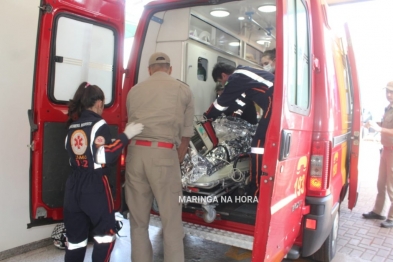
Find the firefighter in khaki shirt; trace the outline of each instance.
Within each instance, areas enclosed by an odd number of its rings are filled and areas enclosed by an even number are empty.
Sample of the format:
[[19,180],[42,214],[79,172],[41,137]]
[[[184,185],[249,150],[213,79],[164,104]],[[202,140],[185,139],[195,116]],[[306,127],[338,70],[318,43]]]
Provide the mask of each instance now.
[[132,139],[128,149],[126,164],[126,184],[125,188],[126,202],[130,211],[131,243],[132,262],[153,262],[153,254],[148,232],[150,212],[154,196],[157,201],[163,226],[164,252],[164,262],[175,262],[184,261],[183,234],[183,229],[181,217],[182,207],[179,198],[182,194],[180,164],[183,160],[189,144],[190,138],[194,134],[193,127],[194,107],[192,94],[189,86],[170,76],[172,70],[169,57],[163,53],[154,53],[149,60],[149,71],[150,77],[146,80],[135,85],[128,94],[126,103],[129,123],[135,122],[144,124],[144,131]]
[[[381,123],[377,123],[370,121],[365,124],[365,127],[372,128],[377,132],[381,132],[381,141],[383,148],[380,159],[379,173],[377,185],[378,192],[373,210],[371,212],[363,214],[363,217],[367,219],[375,219],[386,220],[381,223],[381,227],[389,228],[393,226],[393,80],[386,85],[386,97],[390,104],[387,107]],[[391,202],[387,218],[381,214],[385,203],[386,191]]]

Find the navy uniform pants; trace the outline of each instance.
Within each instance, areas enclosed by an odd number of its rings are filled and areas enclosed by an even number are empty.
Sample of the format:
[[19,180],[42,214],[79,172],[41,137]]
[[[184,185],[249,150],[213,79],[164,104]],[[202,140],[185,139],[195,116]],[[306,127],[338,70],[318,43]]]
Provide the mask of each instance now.
[[251,193],[255,196],[259,196],[260,179],[263,174],[263,168],[262,163],[264,151],[265,139],[267,130],[271,115],[271,110],[270,110],[264,114],[260,120],[255,134],[251,143],[251,163],[250,174],[251,178],[250,183],[250,189]]
[[67,244],[65,258],[66,262],[73,262],[84,261],[84,259],[90,228],[94,237],[94,246],[92,256],[92,262],[110,261],[110,256],[115,243],[116,235],[116,223],[113,208],[113,202],[110,187],[106,176],[92,172],[88,173],[84,172],[75,172],[67,179],[64,206],[64,222],[66,230]]

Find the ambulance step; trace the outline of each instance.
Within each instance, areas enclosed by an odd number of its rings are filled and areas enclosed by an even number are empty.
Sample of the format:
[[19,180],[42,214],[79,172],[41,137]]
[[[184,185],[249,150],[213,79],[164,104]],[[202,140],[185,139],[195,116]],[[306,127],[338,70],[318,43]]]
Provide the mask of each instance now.
[[[184,222],[183,223],[184,230],[186,234],[197,237],[216,242],[245,249],[252,250],[254,237],[246,235],[227,231],[213,228],[195,224]],[[150,214],[150,225],[161,228],[162,226],[160,217],[156,215]]]

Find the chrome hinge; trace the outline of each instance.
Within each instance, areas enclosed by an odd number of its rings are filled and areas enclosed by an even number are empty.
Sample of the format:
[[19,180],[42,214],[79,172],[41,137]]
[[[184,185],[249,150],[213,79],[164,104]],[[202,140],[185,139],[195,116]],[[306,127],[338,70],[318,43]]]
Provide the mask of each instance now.
[[45,5],[39,6],[39,9],[46,12],[47,13],[51,13],[53,11],[53,7],[51,5],[47,4]]
[[28,147],[32,150],[30,151],[34,151],[34,141],[30,144],[26,146]]

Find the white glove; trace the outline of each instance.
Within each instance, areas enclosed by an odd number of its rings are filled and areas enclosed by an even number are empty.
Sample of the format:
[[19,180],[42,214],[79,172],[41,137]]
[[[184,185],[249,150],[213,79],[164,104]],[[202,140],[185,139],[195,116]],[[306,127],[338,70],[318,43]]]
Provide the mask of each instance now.
[[124,131],[124,134],[128,137],[126,138],[130,139],[135,136],[141,133],[144,127],[143,124],[139,123],[135,124],[133,121],[131,124],[127,125]]

